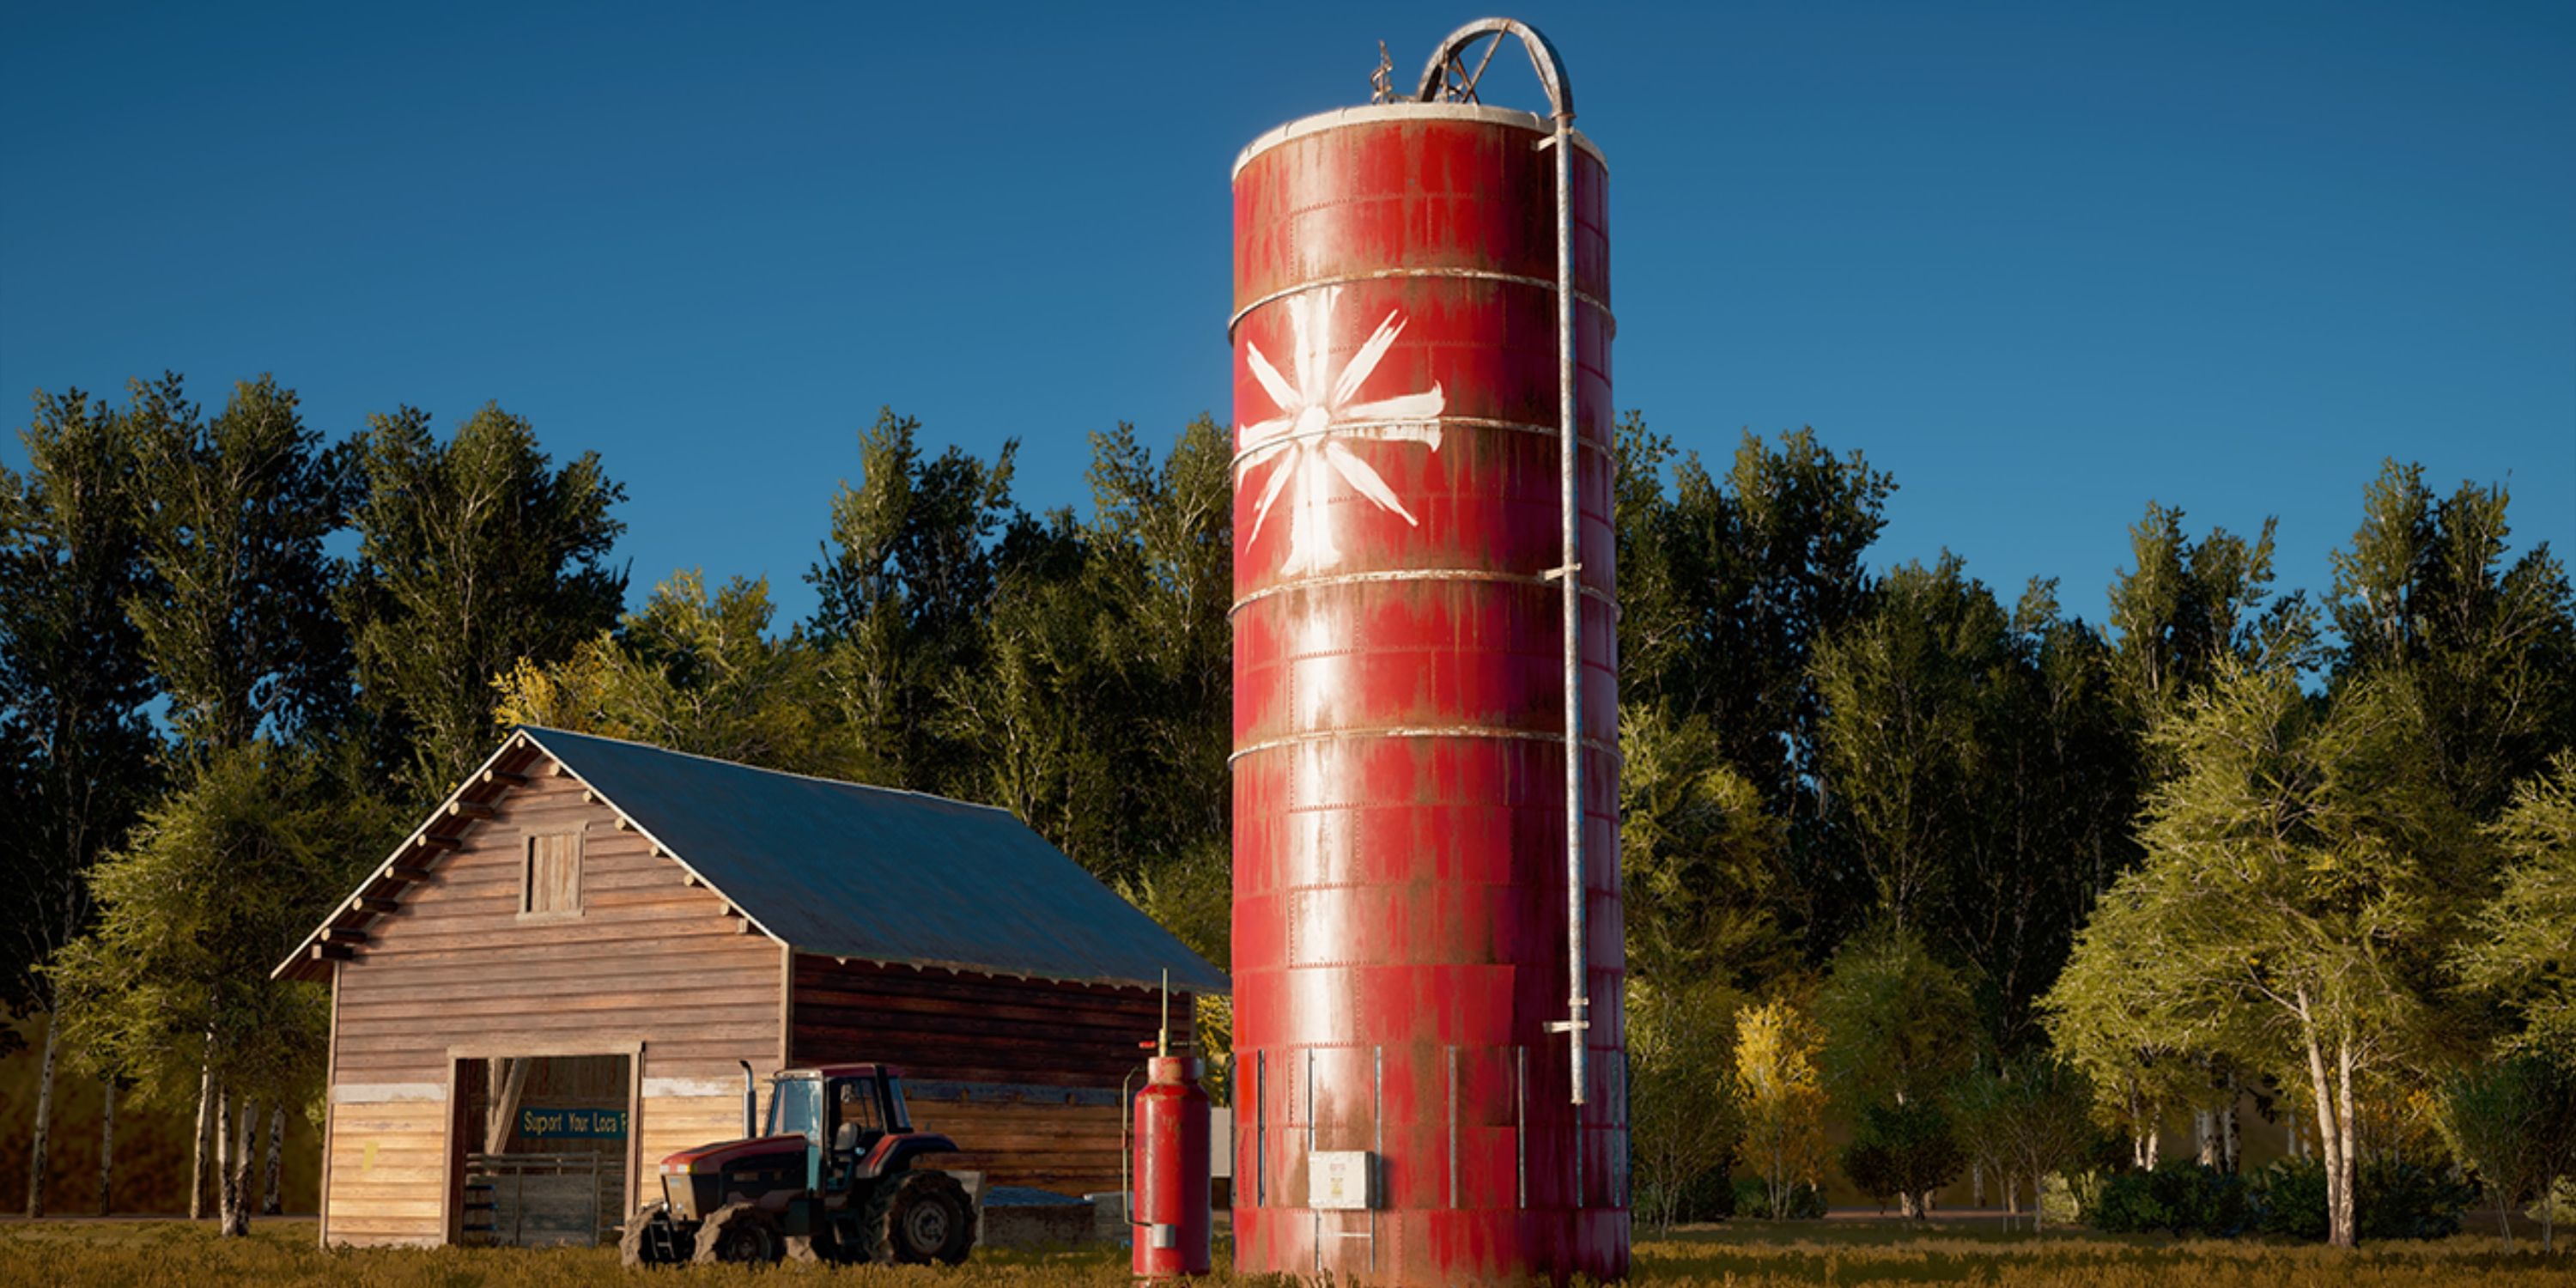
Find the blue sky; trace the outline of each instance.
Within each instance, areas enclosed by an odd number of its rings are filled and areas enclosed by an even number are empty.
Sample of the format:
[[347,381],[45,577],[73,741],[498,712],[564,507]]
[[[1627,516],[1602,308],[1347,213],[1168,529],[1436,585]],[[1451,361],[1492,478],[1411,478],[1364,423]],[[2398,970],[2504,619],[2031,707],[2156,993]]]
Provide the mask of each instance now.
[[[1270,124],[1365,98],[1380,38],[1407,76],[1472,8],[1376,5],[1107,7],[843,6],[137,6],[0,4],[0,392],[19,426],[27,393],[178,369],[206,399],[263,370],[302,391],[310,421],[334,437],[405,401],[451,425],[488,399],[531,418],[557,455],[595,448],[623,482],[636,597],[678,567],[767,575],[792,616],[861,427],[888,404],[979,454],[1021,438],[1020,499],[1033,508],[1084,502],[1085,433],[1128,419],[1159,443],[1201,410],[1226,418],[1230,160]],[[2576,544],[2576,6],[1723,4],[1657,8],[1520,4],[1566,54],[1584,126],[1611,158],[1619,401],[1686,446],[1723,457],[1740,432],[1810,425],[1898,477],[1880,564],[1953,549],[2007,595],[2032,574],[2060,578],[2067,607],[2097,621],[2131,523],[2151,497],[2241,531],[2279,515],[2285,582],[2320,590],[2382,457],[2422,460],[2435,483],[2509,481],[2520,540]],[[1523,76],[1488,101],[1536,102]]]

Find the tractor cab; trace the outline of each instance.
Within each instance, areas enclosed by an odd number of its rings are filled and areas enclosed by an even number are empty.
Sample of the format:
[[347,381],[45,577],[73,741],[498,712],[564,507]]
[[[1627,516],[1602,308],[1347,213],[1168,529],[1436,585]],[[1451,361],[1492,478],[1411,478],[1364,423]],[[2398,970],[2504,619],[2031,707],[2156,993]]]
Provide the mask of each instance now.
[[912,1127],[903,1097],[899,1072],[884,1065],[865,1064],[785,1071],[773,1077],[766,1137],[801,1135],[809,1141],[808,1184],[817,1194],[845,1190],[856,1181],[875,1179],[886,1162],[881,1147],[889,1140],[910,1135]]

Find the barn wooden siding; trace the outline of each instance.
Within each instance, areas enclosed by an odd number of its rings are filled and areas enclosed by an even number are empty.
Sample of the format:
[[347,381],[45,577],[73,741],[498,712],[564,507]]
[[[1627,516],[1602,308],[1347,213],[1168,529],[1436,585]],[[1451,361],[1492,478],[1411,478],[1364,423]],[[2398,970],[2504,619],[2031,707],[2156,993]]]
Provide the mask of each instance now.
[[[1120,1179],[1121,1086],[1128,1074],[1139,1067],[1159,1024],[1160,998],[1142,989],[1001,978],[797,954],[790,1010],[790,1059],[797,1065],[883,1060],[904,1069],[908,1104],[917,1127],[951,1136],[966,1152],[937,1160],[941,1167],[985,1172],[988,1184],[1033,1186],[1070,1193],[1117,1189]],[[1176,992],[1171,1002],[1175,1036],[1187,1038],[1192,999]]]
[[[616,814],[533,752],[511,767],[530,775],[523,784],[499,779],[485,797],[490,817],[455,814],[436,828],[461,843],[403,891],[397,912],[372,918],[352,959],[337,962],[323,1239],[348,1244],[437,1244],[454,1237],[453,1170],[464,1151],[481,1148],[479,1124],[450,1134],[449,1118],[462,1113],[451,1074],[458,1057],[621,1054],[640,1059],[626,1170],[626,1207],[632,1210],[638,1177],[670,1152],[738,1134],[742,1059],[766,1076],[782,1060],[783,949],[727,915],[724,901],[616,823]],[[580,911],[572,915],[521,915],[522,866],[529,835],[581,834]]]

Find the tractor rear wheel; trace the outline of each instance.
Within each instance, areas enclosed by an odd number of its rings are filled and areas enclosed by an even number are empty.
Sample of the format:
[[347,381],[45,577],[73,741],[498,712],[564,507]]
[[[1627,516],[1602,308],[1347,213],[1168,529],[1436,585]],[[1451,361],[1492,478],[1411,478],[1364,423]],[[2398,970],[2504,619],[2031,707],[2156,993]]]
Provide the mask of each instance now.
[[874,1259],[879,1262],[922,1264],[934,1261],[952,1265],[963,1262],[974,1242],[974,1210],[962,1186],[946,1172],[922,1171],[887,1179],[870,1197],[862,1216],[861,1231],[873,1240]]
[[768,1213],[748,1203],[733,1203],[720,1208],[706,1217],[697,1234],[694,1262],[702,1265],[723,1263],[772,1264],[780,1260],[784,1252],[784,1240],[775,1219]]

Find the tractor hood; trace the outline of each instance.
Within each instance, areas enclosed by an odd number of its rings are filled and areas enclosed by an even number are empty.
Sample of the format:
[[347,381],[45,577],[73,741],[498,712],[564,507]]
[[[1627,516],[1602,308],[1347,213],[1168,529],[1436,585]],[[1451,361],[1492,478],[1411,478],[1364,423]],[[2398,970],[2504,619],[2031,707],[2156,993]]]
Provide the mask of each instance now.
[[700,1146],[666,1155],[659,1169],[664,1175],[719,1172],[759,1158],[791,1153],[801,1156],[810,1144],[803,1134],[785,1134],[724,1141]]

